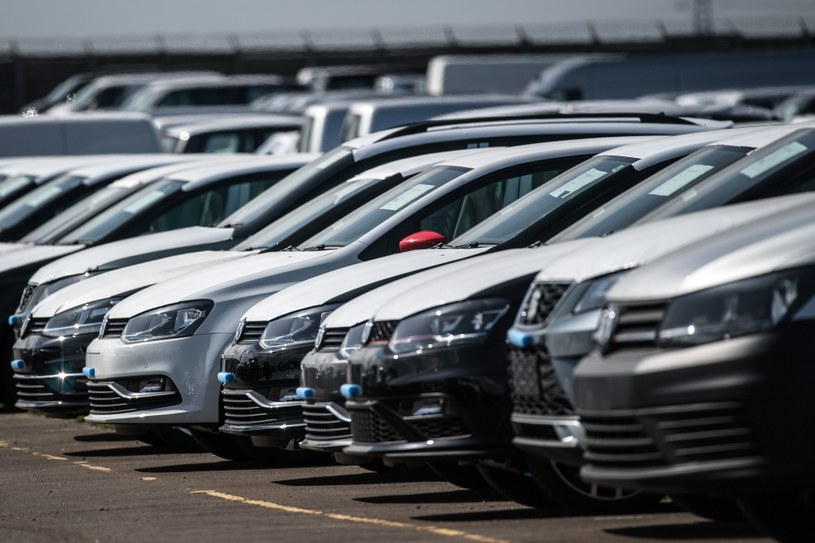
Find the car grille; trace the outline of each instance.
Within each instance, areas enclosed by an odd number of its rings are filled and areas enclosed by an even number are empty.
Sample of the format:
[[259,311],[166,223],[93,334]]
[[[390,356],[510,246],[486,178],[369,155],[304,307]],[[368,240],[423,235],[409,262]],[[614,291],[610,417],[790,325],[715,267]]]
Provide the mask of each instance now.
[[376,443],[404,441],[387,422],[375,412],[368,410],[355,410],[351,412],[351,429],[353,441],[360,443]]
[[371,330],[369,342],[378,341],[389,341],[399,321],[378,321],[374,322]]
[[107,338],[120,337],[122,334],[129,320],[125,318],[119,319],[106,319],[104,322],[104,326],[100,336],[103,338]]
[[26,337],[35,334],[42,335],[44,331],[46,325],[49,319],[47,318],[29,318],[27,322],[21,332],[21,337]]
[[758,455],[756,440],[742,407],[735,403],[717,403],[713,404],[693,404],[632,411],[603,411],[580,413],[586,433],[586,460],[594,466],[612,468],[645,468],[751,457]]
[[533,283],[528,293],[525,298],[518,315],[518,324],[525,326],[533,326],[545,324],[553,310],[571,285],[571,283],[552,283],[544,282],[542,283]]
[[267,325],[266,321],[262,322],[259,321],[255,322],[247,322],[237,342],[245,344],[253,344],[259,341]]
[[326,328],[321,342],[319,348],[320,351],[329,352],[334,352],[338,351],[342,343],[350,328],[346,327],[341,328]]
[[45,382],[46,380],[33,374],[20,374],[18,373],[14,375],[16,396],[19,401],[26,403],[33,403],[37,402],[48,403],[62,402],[81,403],[87,403],[88,399],[88,392],[84,385],[84,380],[80,380],[75,378],[66,383],[65,389],[63,393],[57,392]]
[[574,411],[554,371],[548,351],[542,344],[532,348],[521,349],[511,345],[508,350],[511,395],[514,413],[534,415],[571,415]]
[[234,390],[224,389],[222,393],[225,421],[226,425],[234,425],[238,426],[256,424],[275,423],[301,416],[300,402],[294,402],[284,410],[273,407],[267,407],[262,404],[272,402],[253,390]]
[[470,435],[460,419],[451,417],[423,417],[420,419],[413,419],[408,422],[420,433],[427,438],[440,438]]
[[88,381],[87,385],[89,392],[89,397],[91,413],[107,414],[159,408],[177,404],[181,402],[181,395],[176,391],[168,392],[160,395],[154,394],[137,395],[126,390],[113,382]]
[[657,303],[655,304],[629,305],[617,306],[619,316],[606,352],[610,352],[617,349],[624,348],[649,347],[657,345],[658,330],[667,308],[667,303]]
[[[329,409],[327,404],[306,404],[303,408],[303,413],[306,424],[306,439],[314,441],[331,441],[351,438],[351,432],[350,423],[346,420],[342,420]],[[337,409],[338,405],[333,407]]]

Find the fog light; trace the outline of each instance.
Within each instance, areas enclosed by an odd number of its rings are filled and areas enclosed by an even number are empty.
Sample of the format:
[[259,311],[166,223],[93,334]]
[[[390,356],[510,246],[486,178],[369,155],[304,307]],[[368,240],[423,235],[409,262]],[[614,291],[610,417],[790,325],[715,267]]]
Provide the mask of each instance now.
[[137,392],[142,393],[153,393],[168,390],[166,378],[162,377],[155,377],[139,381],[136,388]]
[[95,376],[95,368],[91,367],[83,367],[82,372],[85,377],[90,378],[94,378]]
[[16,359],[12,361],[11,362],[11,368],[15,370],[21,370],[24,368],[25,364],[24,360],[20,359]]
[[426,399],[421,399],[417,400],[413,403],[412,414],[414,416],[419,416],[440,415],[444,413],[445,409],[445,401],[441,398],[430,398]]
[[220,372],[216,375],[219,382],[224,384],[234,382],[236,381],[236,374],[229,372]]
[[358,397],[362,395],[362,387],[357,384],[351,384],[348,383],[341,385],[340,390],[341,395],[346,399],[350,399]]
[[314,397],[316,393],[315,389],[308,387],[298,387],[296,390],[296,395],[298,399],[306,400]]

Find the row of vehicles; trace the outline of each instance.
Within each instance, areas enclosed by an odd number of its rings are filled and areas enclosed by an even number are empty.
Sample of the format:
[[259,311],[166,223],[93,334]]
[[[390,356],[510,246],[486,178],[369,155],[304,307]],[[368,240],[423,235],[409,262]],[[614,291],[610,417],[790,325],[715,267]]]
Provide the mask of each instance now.
[[[0,348],[11,359],[7,398],[21,408],[112,425],[118,432],[179,443],[190,441],[223,458],[280,461],[315,451],[375,470],[427,466],[462,488],[488,487],[532,507],[566,506],[586,512],[633,512],[668,497],[692,512],[719,520],[751,517],[778,531],[765,504],[786,503],[787,525],[800,526],[809,513],[805,436],[779,423],[789,400],[803,410],[806,376],[787,386],[773,354],[800,354],[777,333],[803,334],[810,316],[806,229],[815,201],[815,127],[808,123],[732,127],[732,123],[663,115],[620,113],[528,114],[515,115],[477,113],[394,128],[351,140],[320,156],[296,154],[283,157],[83,157],[90,166],[71,166],[0,208],[0,224],[6,211],[54,204],[51,223],[18,227],[1,247],[2,308],[10,315]],[[784,472],[783,493],[783,502],[757,480]],[[726,475],[734,480],[731,496],[710,482]],[[779,456],[760,456],[762,438],[771,441]],[[776,446],[794,439],[799,448]]]

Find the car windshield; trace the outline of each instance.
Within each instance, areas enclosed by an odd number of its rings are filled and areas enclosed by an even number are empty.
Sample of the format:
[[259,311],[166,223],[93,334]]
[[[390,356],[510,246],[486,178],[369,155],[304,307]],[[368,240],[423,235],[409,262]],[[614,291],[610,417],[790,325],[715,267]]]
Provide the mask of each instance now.
[[304,249],[331,247],[344,247],[392,216],[408,205],[442,186],[449,181],[470,170],[464,168],[448,166],[439,166],[430,169],[414,177],[409,181],[401,184],[354,211],[303,243],[299,248]]
[[275,247],[288,236],[329,212],[334,207],[344,203],[349,199],[367,189],[384,180],[376,178],[357,179],[344,183],[304,204],[285,215],[235,247],[234,250],[247,250],[269,248]]
[[681,198],[675,198],[642,218],[638,223],[666,218],[722,205],[739,200],[753,189],[760,190],[762,186],[767,189],[762,196],[778,195],[787,193],[814,189],[812,176],[808,172],[812,171],[812,159],[815,154],[815,129],[804,129],[793,133],[771,144],[756,151],[748,157],[730,166],[684,193]]
[[178,191],[186,184],[182,181],[167,179],[149,185],[113,205],[61,239],[59,243],[63,245],[98,241],[124,224],[134,216],[156,205]]
[[746,156],[753,149],[744,147],[712,146],[699,150],[652,175],[647,179],[585,216],[573,225],[549,240],[550,243],[587,237],[605,235],[624,228],[636,221],[652,210],[689,190],[697,184],[725,167]]
[[37,188],[0,210],[0,228],[9,228],[25,218],[31,216],[51,203],[67,192],[81,185],[88,178],[80,176],[75,176],[65,174]]
[[245,205],[224,219],[218,226],[223,227],[234,227],[253,222],[261,218],[266,212],[268,208],[294,191],[309,178],[317,174],[326,174],[330,175],[334,172],[340,172],[353,163],[353,151],[346,147],[338,147],[314,160],[290,174]]
[[29,186],[32,186],[36,182],[37,176],[29,175],[17,175],[0,180],[0,199],[3,199]]
[[128,193],[132,191],[132,188],[114,185],[110,185],[91,195],[77,202],[48,221],[21,238],[20,242],[45,243],[65,228],[80,220],[85,220],[89,217],[101,212],[120,200]]
[[635,160],[628,157],[602,156],[590,159],[572,168],[531,192],[456,238],[450,241],[451,246],[466,246],[502,243],[511,239],[533,224],[590,187],[595,185],[603,179],[623,169]]

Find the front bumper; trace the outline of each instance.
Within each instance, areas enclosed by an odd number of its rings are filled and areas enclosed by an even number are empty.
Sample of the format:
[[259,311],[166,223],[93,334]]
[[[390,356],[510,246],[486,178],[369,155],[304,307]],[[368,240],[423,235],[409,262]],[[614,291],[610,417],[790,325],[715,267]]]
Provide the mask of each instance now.
[[441,349],[429,354],[393,356],[385,347],[369,347],[355,352],[351,365],[359,367],[363,398],[346,401],[346,408],[351,416],[352,444],[342,450],[345,454],[382,457],[396,461],[428,461],[455,458],[501,458],[511,453],[511,432],[509,424],[510,404],[506,386],[505,348],[502,342],[490,342],[480,345]]
[[808,332],[812,323],[794,323],[781,330],[679,349],[638,348],[615,352],[602,359],[595,354],[584,360],[576,372],[575,391],[578,410],[586,429],[587,463],[581,474],[591,482],[673,493],[741,493],[783,491],[812,486],[815,474],[811,460],[815,452],[815,405],[810,398],[815,375]]
[[42,411],[52,416],[72,416],[85,413],[90,409],[86,384],[87,380],[82,373],[85,362],[85,349],[97,335],[87,334],[57,338],[48,337],[38,334],[29,334],[15,342],[13,358],[23,360],[24,366],[14,371],[14,378],[17,400],[15,406],[21,409]]
[[88,382],[91,414],[85,419],[90,422],[117,424],[169,424],[178,425],[195,424],[210,425],[219,423],[219,404],[220,384],[216,378],[220,367],[220,355],[233,338],[233,334],[219,333],[196,335],[173,339],[131,344],[126,344],[117,338],[98,339],[91,344],[86,354],[86,367],[94,369],[95,375]]
[[350,415],[344,406],[345,402],[339,392],[341,385],[347,382],[348,361],[337,357],[337,351],[328,351],[323,350],[309,352],[301,361],[301,385],[313,390],[313,397],[304,403],[303,410],[305,425],[305,436],[299,445],[303,448],[321,452],[338,452],[351,443]]
[[224,425],[218,430],[227,433],[251,437],[257,446],[286,446],[292,440],[299,440],[303,437],[305,425],[302,409],[303,402],[287,400],[292,398],[299,382],[300,361],[311,347],[307,346],[273,352],[262,349],[257,343],[231,345],[224,351],[222,369],[237,376],[235,382],[225,384],[221,392],[224,415]]

